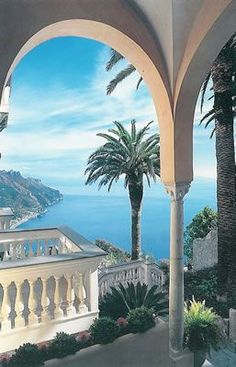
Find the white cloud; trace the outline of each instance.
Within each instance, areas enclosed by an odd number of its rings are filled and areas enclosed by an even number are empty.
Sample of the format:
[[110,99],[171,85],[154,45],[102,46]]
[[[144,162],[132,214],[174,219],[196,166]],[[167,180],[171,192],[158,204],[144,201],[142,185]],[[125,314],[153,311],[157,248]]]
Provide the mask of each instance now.
[[[136,93],[134,86],[135,76],[122,84],[112,96],[106,96],[105,88],[112,75],[104,71],[104,64],[98,63],[94,79],[91,75],[91,82],[79,89],[72,88],[60,85],[47,85],[46,89],[40,89],[28,84],[13,85],[8,128],[0,136],[0,144],[2,155],[1,165],[2,169],[18,169],[24,174],[48,178],[60,178],[66,177],[73,180],[84,179],[83,174],[89,154],[97,147],[103,143],[102,139],[96,136],[97,132],[107,130],[115,119],[127,123],[135,117],[139,128],[149,121],[155,119],[155,110],[149,94],[144,86]],[[154,131],[158,126],[153,126]]]

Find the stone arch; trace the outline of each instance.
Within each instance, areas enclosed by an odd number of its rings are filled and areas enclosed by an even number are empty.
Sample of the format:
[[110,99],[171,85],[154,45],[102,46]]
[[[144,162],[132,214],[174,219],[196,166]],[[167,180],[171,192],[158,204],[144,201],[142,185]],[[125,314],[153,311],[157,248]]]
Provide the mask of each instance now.
[[[38,45],[50,39],[65,36],[77,36],[94,39],[102,42],[114,48],[125,56],[136,68],[143,77],[147,85],[152,97],[158,117],[159,127],[160,125],[161,149],[162,173],[164,178],[166,169],[170,172],[172,165],[170,161],[172,156],[170,139],[167,135],[172,136],[173,123],[170,99],[168,92],[168,86],[163,78],[164,70],[161,66],[156,66],[158,59],[155,59],[155,64],[148,54],[144,51],[142,47],[125,34],[107,24],[83,19],[74,19],[72,20],[65,20],[51,24],[41,29],[30,37],[19,49],[17,53],[12,53],[11,59],[8,65],[3,86],[4,92],[8,81],[16,66],[25,55]],[[169,159],[169,164],[164,163]]]
[[[236,3],[227,1],[229,2],[221,3],[221,7],[213,7],[209,13],[207,1],[203,6],[190,35],[179,70],[175,88],[174,109],[175,131],[175,139],[180,143],[175,146],[175,163],[177,175],[176,178],[177,182],[179,177],[184,177],[186,172],[190,172],[190,168],[192,165],[192,155],[193,127],[195,108],[200,89],[209,70],[213,62],[225,44],[236,31],[236,24],[235,20],[236,14]],[[182,147],[186,143],[190,145],[183,150]],[[185,159],[186,164],[184,168],[181,162]],[[186,160],[186,150],[190,159]]]

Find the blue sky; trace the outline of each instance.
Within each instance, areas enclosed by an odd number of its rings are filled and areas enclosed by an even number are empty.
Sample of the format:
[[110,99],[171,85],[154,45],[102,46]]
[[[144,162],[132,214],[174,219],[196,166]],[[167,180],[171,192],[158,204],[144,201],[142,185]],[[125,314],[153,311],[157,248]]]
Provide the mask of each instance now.
[[[106,86],[109,81],[120,68],[122,64],[112,72],[105,72],[105,64],[109,57],[109,47],[88,39],[69,37],[51,40],[37,47],[24,57],[14,72],[10,108],[9,127],[0,134],[0,143],[2,155],[1,169],[10,169],[19,170],[23,175],[41,178],[44,183],[60,189],[64,193],[98,194],[96,185],[90,187],[84,185],[85,181],[84,172],[89,154],[103,143],[102,139],[96,136],[97,132],[104,131],[112,125],[112,121],[117,120],[128,124],[131,119],[135,118],[139,127],[151,120],[157,121],[152,100],[144,83],[136,93],[135,86],[139,75],[134,75],[121,84],[111,96],[106,96]],[[214,179],[216,174],[215,162],[214,139],[209,140],[211,128],[205,129],[199,126],[200,113],[197,105],[195,114],[194,137],[194,168],[195,176]],[[115,196],[125,193],[120,183],[112,191]],[[159,128],[157,124],[153,126],[153,131]],[[149,191],[150,195],[155,191],[155,187]],[[205,109],[209,109],[209,102]]]

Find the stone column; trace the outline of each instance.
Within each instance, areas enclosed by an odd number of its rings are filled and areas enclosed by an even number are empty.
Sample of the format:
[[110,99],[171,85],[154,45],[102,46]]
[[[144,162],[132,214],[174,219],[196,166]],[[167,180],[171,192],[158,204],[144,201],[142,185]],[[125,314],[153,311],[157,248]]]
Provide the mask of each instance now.
[[183,216],[184,218],[183,200],[184,196],[188,192],[190,185],[189,183],[174,183],[176,184],[166,185],[167,192],[170,194],[171,198],[170,230],[170,277],[169,300],[169,332],[170,350],[177,352],[181,352],[183,345],[184,323],[184,282],[183,259],[183,241],[184,223]]

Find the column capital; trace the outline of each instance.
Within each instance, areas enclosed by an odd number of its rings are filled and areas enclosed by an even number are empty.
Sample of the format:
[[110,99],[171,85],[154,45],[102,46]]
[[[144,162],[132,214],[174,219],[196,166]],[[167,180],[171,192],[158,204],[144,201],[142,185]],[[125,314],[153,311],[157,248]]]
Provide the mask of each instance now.
[[165,186],[167,192],[170,196],[171,197],[171,201],[182,201],[184,197],[187,193],[189,190],[191,183],[189,182],[183,182],[181,183],[172,183],[170,184],[166,183]]

